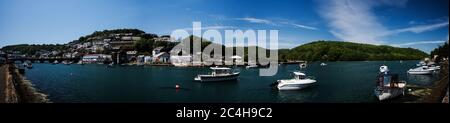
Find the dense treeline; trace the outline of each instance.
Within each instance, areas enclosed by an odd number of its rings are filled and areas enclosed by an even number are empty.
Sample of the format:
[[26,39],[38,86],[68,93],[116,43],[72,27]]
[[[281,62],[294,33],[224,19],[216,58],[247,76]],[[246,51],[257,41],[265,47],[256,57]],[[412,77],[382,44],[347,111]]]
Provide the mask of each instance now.
[[20,51],[21,54],[30,55],[35,55],[36,53],[37,52],[42,50],[43,51],[64,51],[68,50],[69,47],[65,45],[57,44],[56,45],[52,44],[34,45],[22,44],[18,44],[20,45],[12,45],[3,47],[2,50],[7,52]]
[[436,62],[440,62],[442,59],[443,58],[447,58],[449,57],[449,53],[448,42],[447,40],[444,45],[440,46],[432,51],[431,54],[431,58],[434,58],[435,55],[437,55]]
[[112,34],[125,34],[130,33],[134,34],[131,36],[138,36],[144,39],[151,39],[159,36],[155,35],[157,34],[148,34],[141,30],[137,29],[116,29],[114,30],[110,30],[96,31],[93,33],[92,34],[80,37],[79,39],[72,42],[70,43],[82,43],[90,41],[89,39],[95,37],[107,37],[111,35]]
[[425,58],[429,55],[417,49],[409,48],[398,48],[390,46],[382,45],[378,46],[378,45],[363,44],[347,42],[335,41],[317,41],[296,47],[291,50],[282,50],[281,56],[281,60],[295,60],[318,61],[351,61],[374,60],[413,60]]

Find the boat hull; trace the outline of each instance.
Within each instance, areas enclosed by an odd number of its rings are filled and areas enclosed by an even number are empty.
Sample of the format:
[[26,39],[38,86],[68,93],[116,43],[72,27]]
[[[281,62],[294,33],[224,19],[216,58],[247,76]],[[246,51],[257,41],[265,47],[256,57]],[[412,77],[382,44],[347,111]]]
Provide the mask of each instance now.
[[433,71],[432,70],[426,71],[418,71],[410,70],[409,69],[408,74],[417,75],[428,75],[433,73]]
[[202,82],[213,82],[230,81],[236,81],[238,79],[239,75],[239,73],[233,73],[235,74],[225,75],[214,76],[206,75],[201,75],[197,76],[194,80]]
[[391,99],[399,96],[404,95],[405,88],[386,88],[381,90],[377,88],[375,88],[374,91],[375,95],[377,98],[377,99],[381,101]]
[[287,90],[299,90],[310,87],[311,86],[315,84],[313,83],[309,83],[311,84],[284,84],[286,85],[277,86],[278,90],[282,91]]

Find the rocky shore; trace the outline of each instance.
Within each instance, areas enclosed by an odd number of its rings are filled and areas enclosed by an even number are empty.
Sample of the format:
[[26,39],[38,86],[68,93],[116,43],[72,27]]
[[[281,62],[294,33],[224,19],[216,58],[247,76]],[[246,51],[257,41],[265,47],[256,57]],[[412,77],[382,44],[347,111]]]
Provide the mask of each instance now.
[[9,64],[4,64],[6,65],[1,65],[0,70],[0,103],[49,103],[50,101],[48,100],[46,95],[37,91],[33,86],[29,80],[26,80],[24,76],[20,74],[18,69],[15,65]]

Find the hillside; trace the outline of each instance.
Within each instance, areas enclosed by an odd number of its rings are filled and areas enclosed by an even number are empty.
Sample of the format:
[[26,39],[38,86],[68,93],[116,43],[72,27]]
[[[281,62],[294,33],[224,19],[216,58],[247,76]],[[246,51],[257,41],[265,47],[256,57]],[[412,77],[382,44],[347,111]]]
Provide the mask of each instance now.
[[354,43],[349,42],[333,41],[318,41],[299,46],[292,49],[288,51],[284,50],[280,55],[281,60],[296,60],[319,61],[351,61],[374,60],[415,60],[424,58],[428,56],[426,53],[417,49],[409,48],[399,48],[390,46],[382,45],[377,45]]

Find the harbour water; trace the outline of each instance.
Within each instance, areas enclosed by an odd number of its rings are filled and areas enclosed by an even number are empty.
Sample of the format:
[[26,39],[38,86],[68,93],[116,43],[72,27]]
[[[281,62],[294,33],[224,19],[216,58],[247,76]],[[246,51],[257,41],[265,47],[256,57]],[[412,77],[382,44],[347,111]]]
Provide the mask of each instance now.
[[[107,68],[106,65],[67,65],[59,64],[55,65],[49,64],[33,64],[33,69],[26,69],[26,76],[35,86],[39,90],[48,95],[51,102],[83,102],[104,103],[108,102],[119,103],[125,102],[142,103],[255,103],[346,103],[377,102],[373,94],[373,90],[377,74],[380,66],[384,64],[388,66],[392,73],[398,73],[401,80],[406,80],[409,84],[413,84],[423,86],[428,86],[432,85],[434,81],[438,79],[438,75],[409,75],[405,72],[419,61],[357,61],[353,62],[327,62],[325,66],[321,66],[319,62],[309,63],[307,68],[303,70],[307,75],[312,76],[319,82],[316,85],[306,89],[297,91],[279,91],[272,89],[271,84],[279,79],[286,79],[291,78],[291,72],[300,70],[298,64],[284,65],[279,66],[277,75],[269,77],[259,77],[259,69],[249,69],[241,68],[241,74],[237,82],[226,82],[204,83],[192,81],[197,74],[204,74],[211,71],[207,68],[184,68],[161,66],[116,66],[112,68]],[[177,84],[181,86],[181,89],[174,89]]]

